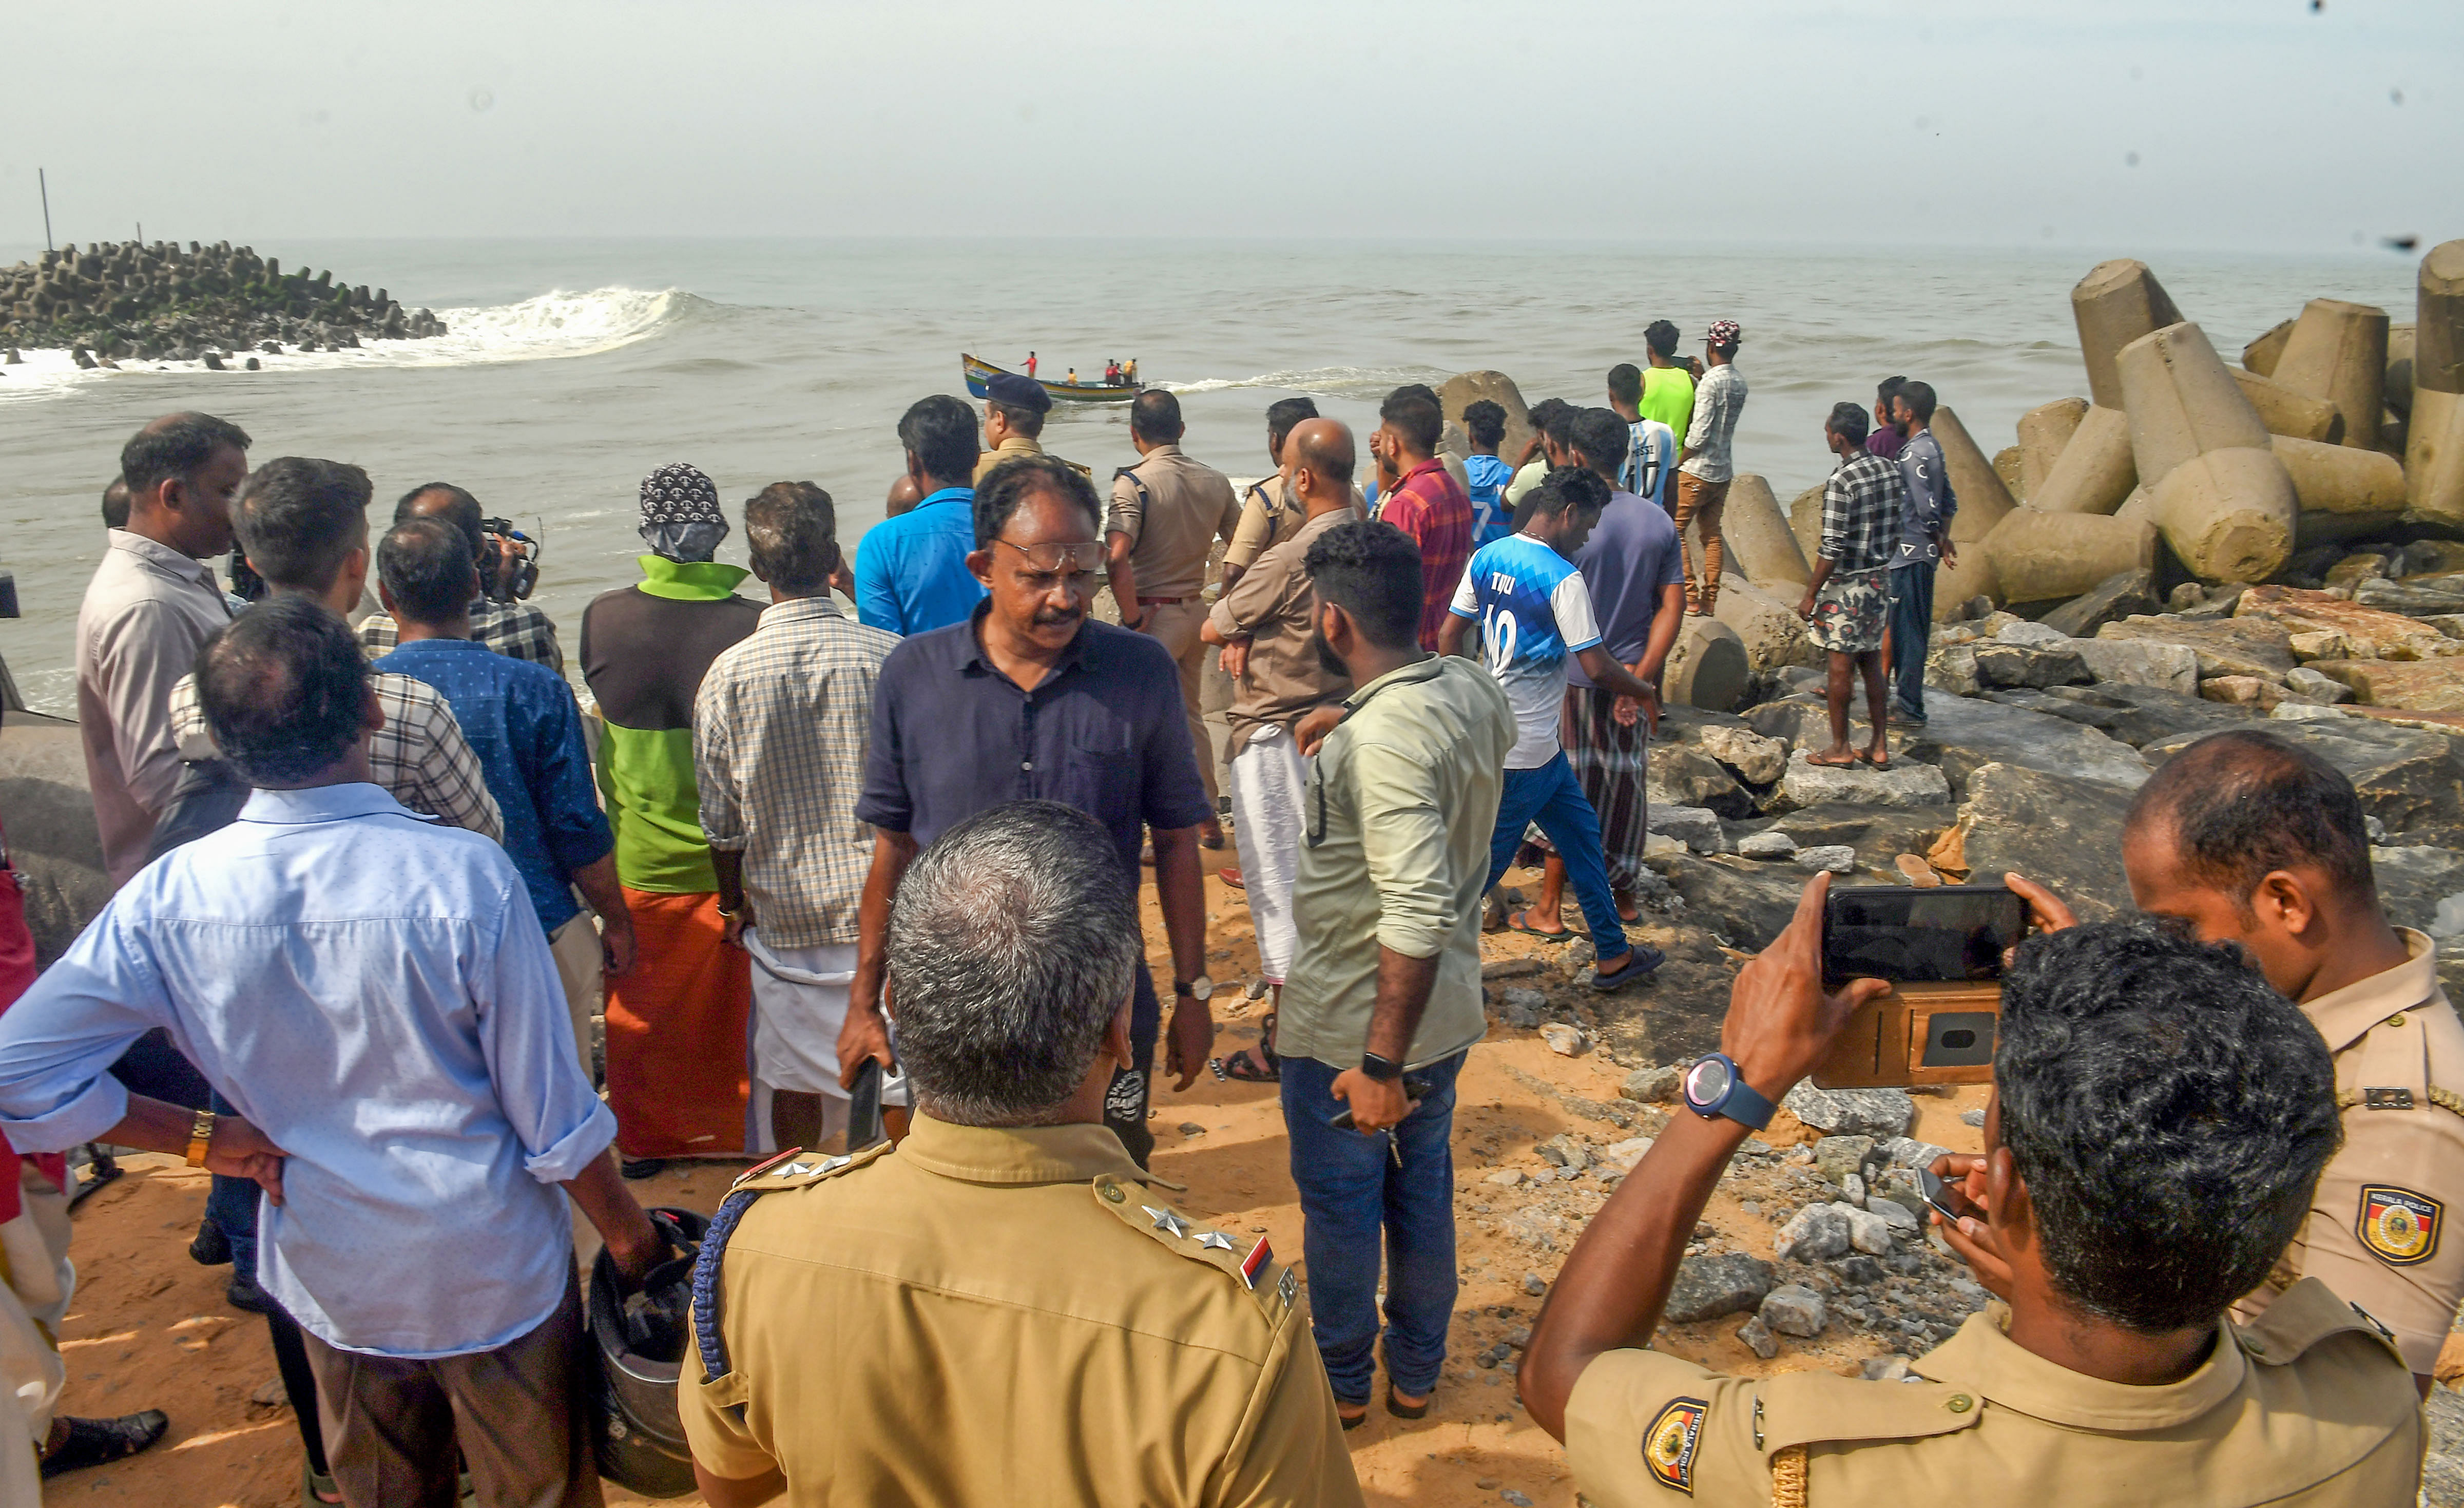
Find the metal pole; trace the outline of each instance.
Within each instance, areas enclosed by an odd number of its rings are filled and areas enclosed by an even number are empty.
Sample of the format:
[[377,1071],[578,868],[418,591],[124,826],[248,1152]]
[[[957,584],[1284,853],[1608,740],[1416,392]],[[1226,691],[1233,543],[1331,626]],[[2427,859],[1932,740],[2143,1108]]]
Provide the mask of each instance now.
[[54,250],[51,222],[48,207],[47,176],[44,169],[38,167],[38,186],[40,189],[46,233],[46,243],[47,251]]

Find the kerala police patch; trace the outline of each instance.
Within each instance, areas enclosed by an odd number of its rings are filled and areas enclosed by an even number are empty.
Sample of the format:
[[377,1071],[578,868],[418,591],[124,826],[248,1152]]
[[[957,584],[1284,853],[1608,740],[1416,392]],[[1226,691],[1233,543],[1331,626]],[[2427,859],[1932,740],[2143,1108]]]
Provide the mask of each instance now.
[[1642,1453],[1652,1475],[1663,1486],[1692,1496],[1692,1468],[1707,1406],[1705,1400],[1679,1397],[1667,1404],[1655,1419],[1643,1438]]
[[2443,1203],[2409,1189],[2387,1186],[2365,1186],[2361,1190],[2358,1233],[2365,1245],[2380,1259],[2391,1265],[2408,1266],[2425,1262],[2435,1254],[2442,1231]]

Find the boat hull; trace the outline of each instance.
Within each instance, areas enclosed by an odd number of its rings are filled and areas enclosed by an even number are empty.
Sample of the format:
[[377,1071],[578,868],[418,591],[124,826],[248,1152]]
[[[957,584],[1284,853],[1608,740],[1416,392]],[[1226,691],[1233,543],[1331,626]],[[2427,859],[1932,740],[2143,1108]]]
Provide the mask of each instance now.
[[[1091,404],[1124,403],[1134,399],[1143,388],[1143,385],[1106,386],[1099,384],[1070,384],[1033,379],[1049,394],[1054,403]],[[987,396],[987,384],[993,376],[1008,374],[1004,369],[962,353],[962,372],[970,396],[981,399]]]

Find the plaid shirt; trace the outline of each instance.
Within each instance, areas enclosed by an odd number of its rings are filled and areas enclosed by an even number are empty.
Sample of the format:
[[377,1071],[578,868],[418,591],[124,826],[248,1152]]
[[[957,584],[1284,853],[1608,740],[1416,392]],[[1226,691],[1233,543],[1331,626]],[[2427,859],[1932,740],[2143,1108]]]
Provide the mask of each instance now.
[[1833,562],[1836,574],[1879,570],[1892,564],[1907,492],[1897,463],[1866,452],[1841,463],[1824,484],[1819,548],[1819,557]]
[[[369,678],[384,713],[385,726],[368,740],[369,760],[375,782],[412,810],[501,842],[504,834],[501,809],[486,786],[484,773],[450,705],[433,687],[406,676],[374,672]],[[169,705],[173,734],[183,758],[193,761],[219,757],[202,715],[192,676],[184,676],[173,688]]]
[[[539,608],[525,602],[502,603],[484,598],[474,603],[471,614],[471,639],[509,657],[541,663],[562,675],[565,663],[552,619]],[[388,653],[398,645],[398,627],[390,615],[379,610],[361,622],[357,634],[363,650],[371,659]]]
[[700,823],[712,850],[743,854],[743,886],[763,940],[778,949],[853,944],[858,941],[858,905],[871,859],[873,829],[853,814],[863,785],[875,684],[884,659],[901,641],[890,632],[851,622],[826,594],[771,605],[752,634],[720,654],[703,677],[695,701],[693,746]]

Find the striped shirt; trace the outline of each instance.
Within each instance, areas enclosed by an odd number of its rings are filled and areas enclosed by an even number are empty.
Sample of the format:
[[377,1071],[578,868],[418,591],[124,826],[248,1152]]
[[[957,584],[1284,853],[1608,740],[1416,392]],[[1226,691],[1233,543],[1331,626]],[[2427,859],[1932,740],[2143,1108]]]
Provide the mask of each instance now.
[[873,830],[854,814],[864,777],[874,690],[882,663],[900,639],[893,633],[849,621],[827,594],[775,604],[764,610],[753,633],[717,655],[702,679],[694,706],[693,754],[701,827],[713,851],[741,853],[744,889],[764,941],[778,949],[857,943],[858,905],[872,854]]
[[1835,573],[1879,570],[1891,565],[1907,492],[1897,463],[1866,452],[1839,464],[1825,483],[1818,551],[1821,558],[1833,562]]
[[[483,598],[472,604],[470,639],[509,657],[539,663],[562,675],[564,660],[552,619],[543,610],[525,602],[502,603]],[[372,658],[390,653],[398,644],[398,625],[390,615],[379,610],[362,621],[357,632],[363,651]]]
[[1733,478],[1731,442],[1747,395],[1747,385],[1732,364],[1710,367],[1694,391],[1693,410],[1683,442],[1696,453],[1678,469],[1705,482],[1725,482]]

